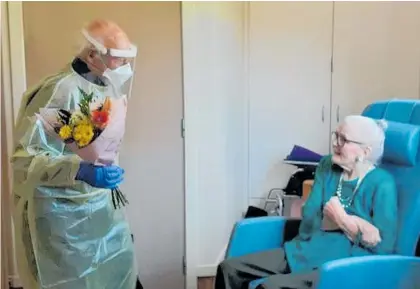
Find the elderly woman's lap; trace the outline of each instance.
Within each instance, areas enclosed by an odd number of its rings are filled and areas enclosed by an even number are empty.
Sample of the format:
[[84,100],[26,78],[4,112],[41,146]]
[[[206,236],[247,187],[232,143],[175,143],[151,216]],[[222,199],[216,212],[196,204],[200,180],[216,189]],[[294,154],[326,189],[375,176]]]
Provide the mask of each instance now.
[[289,274],[290,271],[284,250],[280,248],[234,258],[228,259],[219,265],[216,276],[215,289],[243,289],[248,288],[249,283],[255,280],[264,278],[265,280],[259,288],[274,289],[285,288],[302,289],[313,288],[312,285],[317,276],[317,273],[303,274]]

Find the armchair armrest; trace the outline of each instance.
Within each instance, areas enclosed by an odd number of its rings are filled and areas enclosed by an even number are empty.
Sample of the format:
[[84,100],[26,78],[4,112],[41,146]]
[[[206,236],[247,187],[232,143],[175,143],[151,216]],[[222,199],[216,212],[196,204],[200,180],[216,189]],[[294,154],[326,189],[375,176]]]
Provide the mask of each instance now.
[[420,281],[420,258],[394,255],[382,255],[378,256],[353,257],[329,262],[323,265],[320,271],[320,280],[317,289],[328,289],[332,288],[349,289],[371,289],[375,288],[398,289],[413,289],[418,288]]
[[225,258],[231,258],[281,247],[285,241],[291,240],[293,238],[297,235],[300,222],[300,219],[289,219],[282,217],[271,216],[269,217],[262,217],[245,219],[238,222],[235,225],[230,239]]

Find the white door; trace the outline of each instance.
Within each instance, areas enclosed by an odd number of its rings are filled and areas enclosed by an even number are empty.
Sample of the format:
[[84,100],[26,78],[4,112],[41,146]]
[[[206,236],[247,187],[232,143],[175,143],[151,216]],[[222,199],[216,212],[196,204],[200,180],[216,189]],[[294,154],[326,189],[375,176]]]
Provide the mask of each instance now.
[[282,161],[290,151],[294,144],[304,146],[321,154],[328,152],[330,87],[331,73],[332,20],[333,4],[329,2],[250,2],[249,29],[249,81],[250,103],[249,113],[250,145],[250,190],[252,198],[260,198],[272,188],[283,188],[295,167],[282,165]]
[[420,2],[373,2],[335,2],[334,17],[334,29],[332,99],[332,124],[333,130],[344,116],[351,114],[360,114],[367,105],[375,101],[393,98],[419,98],[420,78]]
[[135,240],[137,258],[141,280],[145,288],[176,289],[184,289],[184,281],[182,261],[184,249],[183,139],[180,134],[180,121],[183,115],[181,52],[180,2],[24,2],[23,6],[28,83],[29,87],[48,74],[56,72],[72,59],[80,48],[78,41],[81,27],[88,21],[98,17],[114,20],[122,26],[139,48],[133,92],[129,104],[126,136],[120,158],[120,165],[126,169],[126,179],[122,188],[129,198],[128,214]]

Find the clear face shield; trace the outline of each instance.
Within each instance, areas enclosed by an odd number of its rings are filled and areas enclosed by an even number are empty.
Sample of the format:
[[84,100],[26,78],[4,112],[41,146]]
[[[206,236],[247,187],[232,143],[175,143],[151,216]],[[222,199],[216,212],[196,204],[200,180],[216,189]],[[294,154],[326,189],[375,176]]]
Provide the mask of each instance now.
[[[104,81],[116,98],[127,96],[125,97],[130,98],[131,94],[135,68],[137,52],[137,46],[131,45],[129,49],[124,50],[108,48],[89,35],[87,31],[83,30],[82,32],[84,36],[97,50],[100,53],[102,61],[107,68],[103,74]],[[108,67],[107,63],[106,58],[116,64],[116,68],[112,69]]]

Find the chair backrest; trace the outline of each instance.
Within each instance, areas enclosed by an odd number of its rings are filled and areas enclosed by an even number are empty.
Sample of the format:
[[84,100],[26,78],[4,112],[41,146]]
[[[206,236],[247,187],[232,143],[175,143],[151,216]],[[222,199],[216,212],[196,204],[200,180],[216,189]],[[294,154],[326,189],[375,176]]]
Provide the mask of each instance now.
[[416,249],[420,234],[420,153],[418,153],[420,149],[419,143],[420,137],[420,100],[388,100],[374,103],[370,105],[363,111],[362,115],[376,119],[384,119],[388,121],[388,127],[386,131],[386,135],[384,155],[380,166],[390,172],[394,177],[397,184],[399,197],[399,227],[396,253],[404,255],[415,255]]

